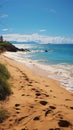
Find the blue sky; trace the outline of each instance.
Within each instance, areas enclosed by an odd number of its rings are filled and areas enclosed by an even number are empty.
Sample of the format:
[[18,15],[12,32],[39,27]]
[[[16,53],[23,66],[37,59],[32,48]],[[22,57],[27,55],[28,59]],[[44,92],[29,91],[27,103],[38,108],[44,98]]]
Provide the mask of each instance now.
[[6,40],[27,41],[37,41],[43,43],[67,43],[65,42],[73,43],[73,0],[0,0],[0,34],[2,34]]

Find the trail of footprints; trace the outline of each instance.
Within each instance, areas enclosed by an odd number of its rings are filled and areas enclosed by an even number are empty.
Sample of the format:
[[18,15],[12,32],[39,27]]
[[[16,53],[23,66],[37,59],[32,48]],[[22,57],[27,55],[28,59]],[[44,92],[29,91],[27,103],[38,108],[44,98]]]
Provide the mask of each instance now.
[[[55,128],[51,128],[47,130],[62,130],[62,128],[64,128],[71,127],[72,129],[72,124],[68,121],[63,119],[63,115],[61,113],[60,115],[61,111],[60,113],[57,114],[58,118],[58,122],[57,122],[59,127]],[[39,104],[43,106],[47,106],[47,108],[43,110],[41,110],[45,112],[43,113],[45,118],[50,114],[53,114],[55,109],[56,109],[56,106],[49,106],[48,108],[47,104],[48,106],[48,102],[43,100],[39,101]],[[15,120],[15,122],[19,124],[19,122],[20,124],[22,120],[23,121],[30,116],[31,117],[31,114],[29,114],[29,116],[25,115],[27,116],[23,116]],[[31,119],[34,121],[40,121],[41,119],[41,115],[37,115]],[[15,108],[16,110],[20,110],[20,106],[22,105],[19,104],[15,104]],[[30,129],[26,128],[26,124],[25,127],[20,130],[28,130]],[[35,108],[33,107],[35,106],[30,106],[31,109]],[[34,130],[38,130],[37,127],[36,129],[32,129]],[[29,122],[28,120],[27,127]]]
[[[39,88],[34,88],[33,86],[33,82],[38,83],[38,82],[30,80],[27,76],[27,75],[20,71],[23,75],[23,79],[24,77],[27,82],[29,87],[30,85],[32,87],[31,90],[35,92],[35,98],[39,98],[42,97],[42,99],[43,99],[43,96],[47,97],[46,98],[50,96],[42,91],[44,90],[40,90]],[[72,124],[68,121],[63,119],[63,115],[61,113],[57,113],[56,117],[58,117],[58,119],[57,123],[59,127],[55,128],[51,128],[47,130],[62,130],[62,128],[67,128],[68,127],[72,128]],[[48,117],[49,114],[53,114],[56,109],[56,106],[50,106],[41,111],[45,112],[43,114],[45,118]],[[49,104],[47,101],[43,100],[38,100],[34,100],[36,101],[34,102],[39,101],[38,103],[44,107],[44,106],[48,106]],[[41,120],[41,116],[39,115],[37,115],[31,119],[34,121],[40,121]],[[27,116],[22,116],[24,117],[19,117],[21,118],[17,119],[17,122],[20,122],[26,119],[27,118],[29,117]],[[19,109],[20,105],[21,104],[15,104],[15,108],[16,110],[20,110],[20,107]],[[23,128],[20,130],[30,130],[27,128]],[[32,105],[28,107],[32,108],[30,109],[32,109],[35,107]],[[21,112],[17,111],[16,113],[18,114]],[[34,128],[36,129],[32,129],[34,130],[38,130],[38,128]],[[73,110],[73,107],[71,107],[69,108]],[[48,87],[48,85],[45,85],[45,87]],[[23,96],[25,96],[25,94],[20,95]],[[52,90],[49,91],[52,92]],[[55,95],[54,98],[56,98]]]
[[[21,89],[25,88],[26,86],[27,84],[30,88],[29,89],[35,93],[35,99],[38,99],[34,101],[39,104],[38,106],[38,110],[40,109],[39,106],[40,104],[42,107],[42,109],[41,110],[44,117],[45,120],[49,115],[53,114],[52,115],[52,116],[55,115],[56,112],[54,111],[57,109],[55,105],[49,105],[49,102],[45,100],[42,99],[46,99],[50,97],[50,95],[46,94],[47,93],[42,90],[38,88],[35,88],[33,85],[33,83],[40,84],[36,81],[32,80],[29,79],[27,75],[20,70],[18,69],[22,75],[22,76],[26,81],[26,85],[25,84],[23,85],[21,85]],[[30,111],[31,109],[31,114],[25,115],[19,117],[15,116],[21,114],[22,108],[21,104],[17,103],[16,103],[14,107],[15,111],[16,109],[16,114],[12,116],[16,117],[15,118],[15,123],[19,125],[23,120],[24,122],[26,118],[30,118],[31,116],[32,115],[33,115],[32,110],[33,108],[34,110],[34,106],[32,105],[33,104],[29,105]],[[57,112],[56,116],[57,120],[58,127],[56,128],[51,128],[47,130],[62,130],[62,128],[65,128],[70,127],[71,129],[72,130],[73,125],[68,121],[64,119],[63,118],[63,114],[62,116],[61,112]],[[41,116],[43,115],[36,115],[36,116],[32,116],[31,120],[30,119],[27,123],[27,125],[23,126],[24,127],[20,129],[22,130],[30,130],[27,128],[29,121],[30,121],[33,120],[34,122],[39,121],[41,121]],[[13,119],[9,119],[10,125],[9,124],[10,129],[12,127],[14,123],[13,124]],[[26,93],[24,93],[20,96],[24,96],[22,97],[26,96]],[[73,110],[73,108],[71,105],[70,109]],[[49,85],[45,85],[45,87],[49,87]],[[38,130],[38,128],[34,128],[36,129],[32,129],[34,130]],[[53,90],[50,90],[50,94],[52,91]],[[30,97],[30,94],[27,94],[27,96],[29,95]],[[66,99],[67,102],[69,99]],[[55,96],[52,98],[56,98]],[[22,84],[22,82],[20,83]],[[36,111],[35,113],[37,113]],[[14,130],[16,130],[15,128]]]

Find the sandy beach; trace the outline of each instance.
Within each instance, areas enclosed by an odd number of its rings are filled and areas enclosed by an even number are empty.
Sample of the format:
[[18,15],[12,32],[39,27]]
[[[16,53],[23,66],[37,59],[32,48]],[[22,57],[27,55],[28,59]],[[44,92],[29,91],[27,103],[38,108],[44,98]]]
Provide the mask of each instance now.
[[[38,75],[26,67],[24,65],[14,61],[2,55],[0,55],[0,63],[1,63],[5,64],[9,71],[11,75],[9,82],[11,86],[13,92],[11,96],[7,98],[7,100],[3,102],[0,102],[0,108],[5,108],[9,113],[9,118],[6,120],[1,124],[0,125],[0,130],[73,130],[73,93],[68,92],[68,91],[61,87],[59,83],[56,81],[45,77],[44,74],[44,73],[37,69]],[[40,72],[41,74],[40,76],[39,74]]]

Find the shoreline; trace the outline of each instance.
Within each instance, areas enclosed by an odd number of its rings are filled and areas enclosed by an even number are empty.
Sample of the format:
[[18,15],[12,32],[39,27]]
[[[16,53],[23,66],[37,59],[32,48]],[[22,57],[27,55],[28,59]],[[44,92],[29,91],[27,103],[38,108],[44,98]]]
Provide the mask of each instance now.
[[[59,86],[59,84],[54,80],[44,77],[38,75],[32,72],[32,71],[22,64],[19,63],[13,60],[2,55],[0,55],[0,63],[3,63],[8,69],[11,75],[11,79],[10,77],[9,82],[11,85],[12,90],[13,94],[5,101],[6,102],[0,103],[0,108],[2,108],[7,109],[10,114],[9,118],[8,119],[3,122],[5,123],[0,124],[0,129],[9,130],[24,130],[22,129],[29,130],[35,130],[33,129],[42,130],[48,130],[53,129],[53,130],[58,128],[60,130],[72,130],[73,126],[73,94],[72,94],[63,88]],[[64,121],[67,123],[68,121],[70,125],[66,127],[67,126],[60,126],[59,123],[60,121]]]
[[[3,54],[5,55],[3,56],[5,56],[17,62],[22,64],[32,71],[34,73],[39,75],[40,76],[41,76],[52,79],[53,80],[57,81],[60,86],[66,90],[72,93],[73,93],[73,82],[72,77],[68,77],[71,75],[73,75],[68,72],[69,66],[67,64],[65,64],[67,68],[68,67],[66,70],[63,70],[65,66],[57,65],[50,65],[42,64],[38,62],[34,62],[36,61],[29,59],[31,60],[27,59],[18,57],[18,54],[17,53],[13,53],[13,56],[12,53],[8,52],[7,52]],[[73,67],[71,67],[71,71],[72,69]]]

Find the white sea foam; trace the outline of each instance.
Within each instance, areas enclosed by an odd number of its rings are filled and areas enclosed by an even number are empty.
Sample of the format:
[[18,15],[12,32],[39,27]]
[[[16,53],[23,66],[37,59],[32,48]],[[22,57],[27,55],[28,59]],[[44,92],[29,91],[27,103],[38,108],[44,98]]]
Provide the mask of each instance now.
[[13,52],[7,52],[5,53],[4,54],[4,55],[14,60],[22,63],[26,65],[27,67],[32,68],[33,66],[33,64],[40,69],[44,70],[48,72],[49,72],[48,78],[51,78],[60,82],[63,87],[71,92],[73,92],[73,65],[65,64],[50,65],[46,65],[38,63],[37,61],[33,61],[26,58],[26,54],[24,58],[20,57],[19,54],[20,53],[25,53],[23,52],[19,52],[13,53],[15,52],[11,53]]

